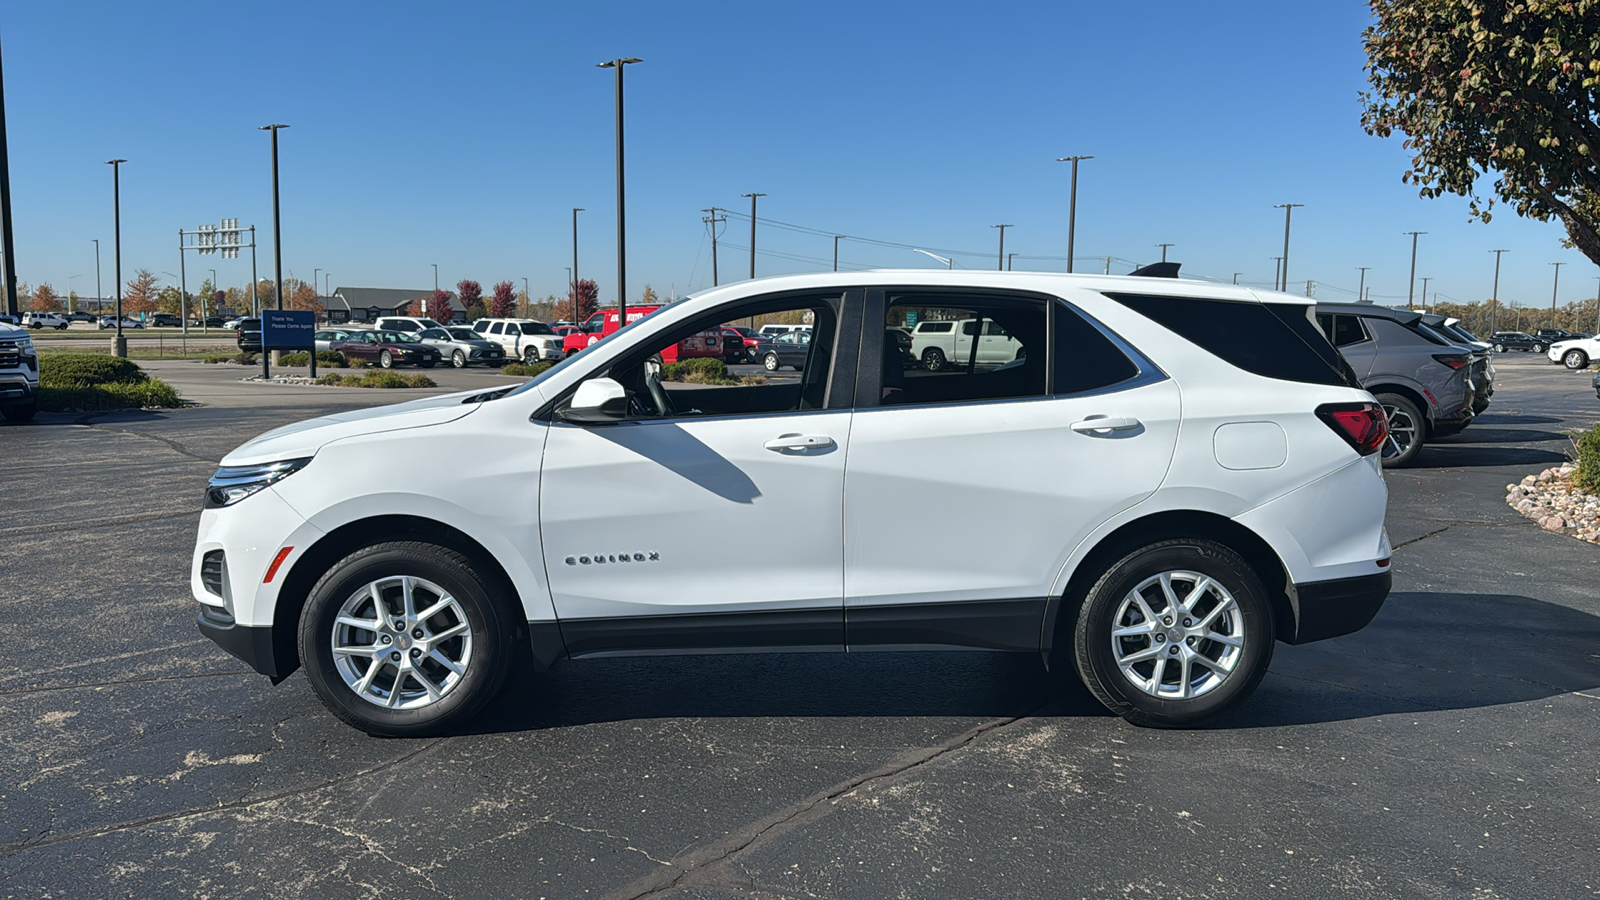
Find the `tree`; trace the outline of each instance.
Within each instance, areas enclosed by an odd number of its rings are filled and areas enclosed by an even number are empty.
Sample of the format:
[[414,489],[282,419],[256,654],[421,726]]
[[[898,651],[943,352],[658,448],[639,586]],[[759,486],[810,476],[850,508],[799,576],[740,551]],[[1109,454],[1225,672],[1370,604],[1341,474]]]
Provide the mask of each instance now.
[[642,305],[650,306],[651,305],[659,305],[660,301],[658,295],[648,283],[644,287],[641,301]]
[[453,310],[450,304],[450,297],[449,292],[439,289],[435,289],[423,299],[423,312],[410,314],[433,318],[441,323],[448,324],[453,316]]
[[61,297],[48,282],[43,282],[33,291],[31,305],[32,310],[40,312],[56,312],[62,309]]
[[597,282],[587,279],[579,279],[571,283],[563,311],[570,321],[581,322],[586,319],[598,309],[599,304]]
[[422,315],[421,307],[427,301],[428,297],[419,297],[411,300],[402,306],[398,307],[396,311],[396,315],[417,317]]
[[159,292],[156,299],[158,311],[177,315],[181,315],[183,311],[182,295],[176,286],[165,286]]
[[515,287],[512,281],[503,281],[494,285],[492,302],[490,306],[490,315],[499,318],[511,316],[516,307]]
[[256,286],[256,298],[263,309],[276,307],[276,291],[275,282],[264,279],[258,282]]
[[473,280],[463,279],[457,283],[457,294],[464,308],[475,303],[482,305],[483,292],[481,284]]
[[1370,0],[1376,21],[1364,31],[1368,79],[1375,90],[1363,95],[1362,127],[1370,134],[1387,138],[1397,131],[1406,134],[1404,146],[1414,154],[1403,179],[1428,199],[1452,193],[1469,198],[1471,216],[1489,222],[1494,199],[1482,200],[1475,191],[1476,179],[1492,171],[1498,175],[1492,191],[1518,214],[1543,221],[1556,217],[1565,225],[1571,244],[1600,265],[1600,0]]
[[123,310],[128,313],[143,314],[156,311],[158,291],[157,287],[158,279],[149,269],[138,269],[134,279],[127,282],[127,289],[123,299]]
[[325,309],[314,287],[302,282],[297,285],[290,296],[288,303],[288,308],[296,310],[308,310],[313,312],[317,320],[324,317]]

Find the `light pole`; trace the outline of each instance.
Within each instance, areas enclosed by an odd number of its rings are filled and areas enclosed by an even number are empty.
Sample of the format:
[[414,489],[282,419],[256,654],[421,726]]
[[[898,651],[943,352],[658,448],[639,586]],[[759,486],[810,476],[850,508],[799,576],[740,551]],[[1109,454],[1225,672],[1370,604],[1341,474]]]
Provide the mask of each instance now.
[[1405,234],[1410,234],[1413,238],[1410,274],[1408,280],[1408,301],[1407,305],[1408,309],[1414,305],[1415,273],[1415,268],[1417,248],[1417,240],[1418,236],[1426,232],[1414,231]]
[[0,254],[3,258],[3,267],[0,271],[0,310],[14,316],[19,313],[14,247],[12,212],[12,191],[10,179],[3,82],[3,65],[0,65]]
[[1275,264],[1275,273],[1274,290],[1278,290],[1281,279],[1281,269],[1282,257],[1272,257]]
[[758,198],[767,195],[764,193],[749,193],[739,195],[751,199],[751,228],[749,277],[752,281],[756,276],[756,203]]
[[1431,277],[1422,277],[1422,303],[1425,313],[1428,307],[1428,303],[1427,299],[1428,293],[1428,283],[1431,279]]
[[1358,286],[1357,302],[1360,302],[1364,298],[1365,284],[1364,286],[1365,273],[1372,267],[1358,267],[1360,274],[1360,282]]
[[1078,173],[1078,165],[1081,160],[1091,159],[1095,157],[1081,155],[1061,158],[1056,160],[1071,162],[1071,184],[1069,206],[1069,227],[1067,257],[1067,273],[1073,273],[1073,260],[1075,233],[1075,213]]
[[924,250],[914,248],[913,252],[919,253],[930,257],[946,264],[947,269],[953,269],[953,259],[940,256]]
[[1563,262],[1549,263],[1555,267],[1555,276],[1553,285],[1550,327],[1556,329],[1556,310],[1557,296],[1559,284],[1559,268],[1566,263]]
[[1239,277],[1244,273],[1240,272],[1234,272],[1233,275],[1233,279],[1232,283],[1236,286],[1239,282]]
[[615,68],[616,165],[617,191],[617,247],[619,328],[627,326],[627,314],[625,266],[626,257],[625,246],[624,107],[624,70],[626,65],[642,62],[640,58],[619,58],[597,64],[597,68]]
[[439,283],[438,268],[437,264],[429,264],[433,267],[434,281],[434,289],[436,293],[439,289]]
[[126,341],[122,327],[122,289],[120,269],[120,165],[127,160],[118,158],[107,162],[113,169],[114,219],[114,272],[116,296],[115,319],[115,331],[112,344],[112,356],[126,357],[127,351]]
[[101,280],[100,243],[99,239],[92,239],[95,246],[96,264],[96,280],[97,284],[96,297],[96,313],[103,309],[103,290]]
[[212,276],[212,297],[206,297],[201,299],[201,308],[202,330],[207,328],[204,321],[206,317],[207,302],[213,300],[216,292],[219,288],[216,269],[209,269]]
[[1165,263],[1167,260],[1167,249],[1172,246],[1176,245],[1173,243],[1158,243],[1156,246],[1160,247],[1162,252],[1161,262]]
[[838,258],[839,242],[843,235],[834,235],[833,240],[833,271],[838,272]]
[[1014,256],[1018,254],[1014,252],[1007,255],[1006,270],[1011,272]]
[[1287,292],[1288,272],[1289,246],[1290,220],[1293,208],[1304,206],[1302,204],[1292,203],[1276,204],[1274,208],[1285,208],[1285,230],[1284,247],[1282,261],[1282,285],[1281,290]]
[[578,258],[578,213],[585,210],[581,208],[572,208],[572,238],[573,264],[569,271],[569,292],[575,292],[575,281],[579,277]]
[[319,285],[320,274],[321,270],[314,267],[313,281],[312,285],[314,293],[316,292]]
[[999,229],[999,248],[997,262],[997,271],[1004,270],[1005,259],[1004,246],[1004,241],[1005,229],[1014,226],[1010,224],[997,224],[990,227]]
[[1508,251],[1504,249],[1497,249],[1489,251],[1496,255],[1494,278],[1490,310],[1490,325],[1489,330],[1491,334],[1496,330],[1496,324],[1498,308],[1498,279],[1500,270],[1501,254]]

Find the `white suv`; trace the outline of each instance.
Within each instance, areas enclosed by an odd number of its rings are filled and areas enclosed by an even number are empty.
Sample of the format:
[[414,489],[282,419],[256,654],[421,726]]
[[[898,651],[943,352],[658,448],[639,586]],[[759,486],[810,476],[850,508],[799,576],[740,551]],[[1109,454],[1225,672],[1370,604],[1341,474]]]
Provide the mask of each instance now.
[[[1178,727],[1206,720],[1248,696],[1266,672],[1276,640],[1300,643],[1358,631],[1377,613],[1391,586],[1379,449],[1386,435],[1385,415],[1313,323],[1306,299],[1177,279],[913,270],[783,277],[723,286],[672,304],[517,388],[472,391],[298,423],[258,437],[228,455],[208,486],[191,568],[201,631],[276,682],[303,665],[315,692],[337,717],[372,734],[420,735],[460,727],[500,688],[512,666],[627,654],[972,648],[1027,653],[1076,672],[1106,706],[1136,723]],[[798,378],[725,386],[674,382],[659,353],[708,327],[757,315],[810,312],[816,328]],[[929,313],[998,322],[1025,350],[1007,365],[929,370],[909,365],[901,325]],[[409,482],[391,477],[421,457],[495,461]],[[906,497],[935,490],[949,516],[917,516]]]
[[559,361],[563,359],[563,338],[555,333],[550,325],[532,319],[514,318],[483,318],[473,323],[472,328],[481,338],[499,344],[505,351],[507,357],[530,365],[540,361]]
[[22,315],[22,325],[33,329],[52,328],[59,330],[66,330],[69,326],[69,320],[62,314],[54,312],[29,312]]

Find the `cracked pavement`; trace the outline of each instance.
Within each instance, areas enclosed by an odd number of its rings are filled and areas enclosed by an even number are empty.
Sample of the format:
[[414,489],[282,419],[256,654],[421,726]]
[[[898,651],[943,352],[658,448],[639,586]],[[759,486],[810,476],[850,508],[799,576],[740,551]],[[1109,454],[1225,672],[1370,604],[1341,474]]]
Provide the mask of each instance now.
[[545,676],[520,676],[469,733],[422,741],[369,739],[327,716],[299,673],[275,688],[195,632],[186,576],[201,489],[220,455],[251,434],[317,413],[395,398],[287,388],[243,389],[193,364],[163,363],[204,407],[150,414],[39,417],[34,425],[0,429],[13,520],[1,527],[0,628],[0,896],[756,897],[1441,897],[1600,896],[1600,753],[1600,604],[1592,585],[1600,548],[1543,531],[1503,505],[1504,485],[1565,457],[1568,430],[1600,419],[1586,373],[1568,373],[1528,354],[1502,358],[1496,404],[1467,432],[1424,449],[1416,467],[1388,474],[1396,590],[1374,624],[1352,636],[1299,647],[1278,645],[1270,673],[1248,704],[1208,729],[1180,732],[1132,728],[1106,713],[1079,687],[1043,678],[1035,660],[973,653],[609,659],[560,665]]

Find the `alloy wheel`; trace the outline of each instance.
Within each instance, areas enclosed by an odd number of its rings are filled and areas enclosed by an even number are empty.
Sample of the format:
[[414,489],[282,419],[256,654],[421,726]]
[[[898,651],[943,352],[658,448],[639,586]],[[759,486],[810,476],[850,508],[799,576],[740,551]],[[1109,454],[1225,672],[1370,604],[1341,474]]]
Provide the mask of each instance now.
[[1404,455],[1417,438],[1418,424],[1407,410],[1386,404],[1384,408],[1388,422],[1388,434],[1382,450],[1382,457],[1386,459]]
[[348,688],[366,702],[389,709],[420,709],[439,702],[460,684],[473,658],[473,639],[466,615],[459,601],[433,581],[404,575],[376,579],[358,589],[340,606],[330,638],[335,667]]
[[1114,661],[1128,682],[1147,695],[1161,699],[1186,700],[1201,696],[1219,687],[1234,673],[1243,655],[1245,636],[1243,613],[1231,593],[1215,579],[1193,571],[1172,570],[1144,579],[1125,595],[1115,615],[1110,639]]

